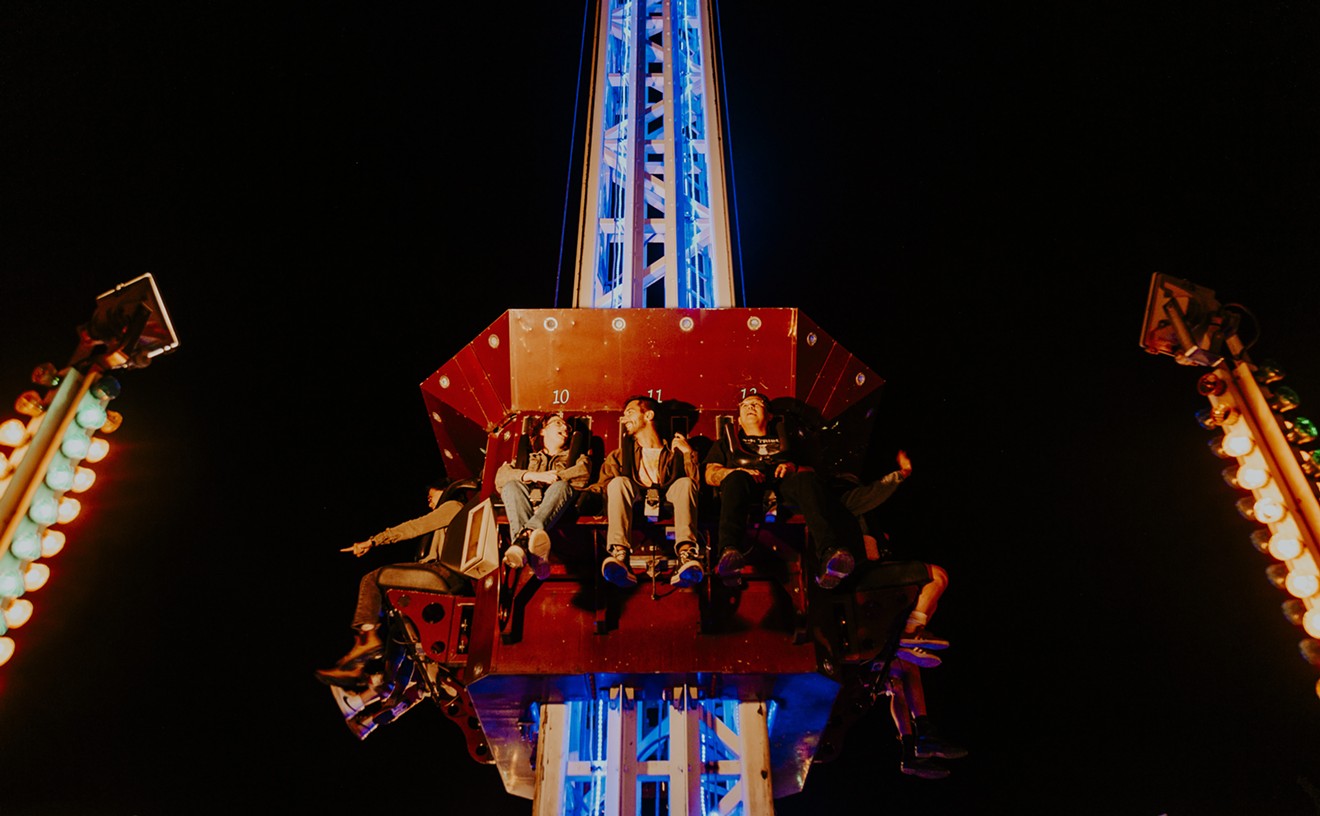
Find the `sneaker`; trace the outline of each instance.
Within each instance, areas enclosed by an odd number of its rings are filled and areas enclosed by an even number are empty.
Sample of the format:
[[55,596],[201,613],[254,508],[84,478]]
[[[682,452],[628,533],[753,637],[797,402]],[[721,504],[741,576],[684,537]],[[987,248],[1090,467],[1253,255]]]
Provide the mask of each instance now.
[[919,626],[912,632],[904,633],[899,643],[901,648],[923,648],[927,650],[941,650],[946,648],[950,645],[949,641],[927,631],[924,626]]
[[544,559],[549,555],[551,547],[551,541],[550,537],[546,531],[541,529],[533,529],[530,534],[528,542],[528,549],[531,554],[539,558]]
[[609,582],[621,587],[631,587],[637,585],[637,578],[632,572],[630,562],[630,548],[620,545],[616,545],[609,548],[610,555],[602,562],[602,576]]
[[504,555],[503,561],[505,565],[511,568],[516,569],[523,567],[527,561],[525,550],[518,544],[511,544],[506,551]]
[[744,564],[743,554],[735,548],[730,547],[723,550],[716,568],[716,572],[725,585],[735,586],[741,582],[741,571]]
[[967,749],[943,738],[936,727],[930,722],[928,717],[922,716],[917,718],[917,733],[913,748],[913,755],[918,758],[926,758],[937,757],[947,759],[957,759],[967,756]]
[[695,545],[688,543],[680,546],[678,552],[680,565],[672,577],[670,583],[678,587],[691,587],[701,582],[704,578],[704,570],[697,554],[697,549]]
[[816,578],[817,585],[825,589],[833,589],[852,572],[855,563],[853,555],[845,549],[837,548],[828,553],[823,562],[820,573]]
[[910,648],[900,648],[896,653],[897,659],[924,668],[932,668],[941,665],[942,659],[936,654],[921,647],[914,647]]
[[901,748],[900,769],[902,773],[928,779],[938,779],[947,777],[950,773],[950,769],[936,758],[919,756],[916,752],[917,739],[915,735],[909,734],[901,737]]

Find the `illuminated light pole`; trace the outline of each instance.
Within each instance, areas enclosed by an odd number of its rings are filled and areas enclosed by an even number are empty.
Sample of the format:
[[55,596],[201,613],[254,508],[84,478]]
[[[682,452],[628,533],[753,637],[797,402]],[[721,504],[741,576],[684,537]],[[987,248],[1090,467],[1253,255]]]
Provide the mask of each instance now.
[[[79,343],[63,372],[46,363],[36,369],[33,379],[38,385],[57,386],[47,401],[34,392],[26,392],[17,399],[16,409],[33,418],[26,427],[12,421],[4,423],[0,442],[16,447],[0,471],[13,467],[0,494],[0,610],[5,614],[0,636],[8,627],[21,625],[31,614],[31,603],[18,597],[43,585],[49,573],[37,560],[64,547],[64,535],[47,529],[53,524],[70,522],[79,510],[77,501],[65,493],[82,492],[95,475],[78,464],[92,453],[92,437],[97,431],[114,431],[122,418],[104,406],[119,393],[119,383],[106,372],[116,369],[145,367],[155,357],[175,350],[179,344],[152,276],[147,273],[98,296],[92,319],[78,329]],[[0,665],[11,657],[15,646],[9,637],[0,637]]]
[[1197,381],[1197,390],[1211,405],[1196,415],[1203,428],[1222,430],[1222,436],[1210,440],[1213,453],[1234,462],[1225,469],[1226,482],[1249,493],[1238,500],[1239,513],[1249,520],[1265,526],[1251,535],[1257,549],[1276,560],[1265,571],[1271,583],[1292,597],[1283,604],[1286,619],[1304,628],[1310,639],[1301,641],[1300,652],[1307,661],[1320,666],[1320,573],[1320,489],[1314,480],[1320,468],[1320,452],[1306,448],[1318,440],[1314,422],[1294,413],[1302,400],[1292,389],[1278,384],[1285,375],[1275,363],[1253,364],[1237,331],[1238,315],[1216,302],[1213,291],[1158,273],[1152,276],[1140,346],[1150,353],[1171,355],[1180,364],[1210,367]]

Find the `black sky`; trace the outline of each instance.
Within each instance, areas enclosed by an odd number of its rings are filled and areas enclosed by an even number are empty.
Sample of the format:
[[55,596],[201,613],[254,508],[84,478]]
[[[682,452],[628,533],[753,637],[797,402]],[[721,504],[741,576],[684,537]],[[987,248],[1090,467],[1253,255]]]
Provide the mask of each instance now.
[[[888,713],[877,708],[853,730],[841,759],[812,769],[804,793],[776,801],[777,812],[1175,814],[1320,813],[1320,700],[1274,589],[1194,415],[1198,372],[1137,347],[1151,273],[1189,278],[1256,315],[1254,357],[1280,360],[1303,399],[1320,399],[1320,230],[1320,12],[1310,3],[1015,5],[952,3],[811,9],[732,1],[720,8],[745,306],[797,306],[888,380],[875,471],[903,446],[917,471],[886,509],[892,533],[950,569],[952,584],[931,627],[955,641],[942,666],[925,674],[932,710],[973,752],[939,783],[901,777]],[[154,274],[183,343],[176,353],[121,376],[124,424],[28,622],[0,679],[0,813],[18,816],[276,812],[360,813],[378,807],[530,813],[530,802],[505,795],[495,770],[468,761],[459,733],[436,709],[420,708],[359,744],[311,672],[343,652],[358,575],[380,561],[354,561],[337,549],[422,510],[420,489],[441,466],[417,385],[509,308],[569,306],[577,210],[564,211],[582,141],[574,136],[582,5],[455,8],[452,4],[19,3],[0,9],[0,402],[20,394],[35,364],[66,361],[99,293],[148,271]]]

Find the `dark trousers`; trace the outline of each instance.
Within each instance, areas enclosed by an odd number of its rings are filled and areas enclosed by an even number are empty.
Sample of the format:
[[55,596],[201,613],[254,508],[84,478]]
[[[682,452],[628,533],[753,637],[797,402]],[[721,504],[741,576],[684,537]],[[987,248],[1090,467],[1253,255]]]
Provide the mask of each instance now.
[[814,471],[798,471],[779,481],[768,480],[759,484],[748,473],[737,471],[727,475],[720,484],[720,515],[718,535],[720,551],[732,547],[741,551],[745,547],[748,519],[752,510],[760,506],[765,489],[772,486],[776,491],[780,505],[790,505],[803,515],[813,543],[814,554],[818,557],[836,548],[849,549],[856,556],[860,554],[861,530],[857,520],[827,487]]

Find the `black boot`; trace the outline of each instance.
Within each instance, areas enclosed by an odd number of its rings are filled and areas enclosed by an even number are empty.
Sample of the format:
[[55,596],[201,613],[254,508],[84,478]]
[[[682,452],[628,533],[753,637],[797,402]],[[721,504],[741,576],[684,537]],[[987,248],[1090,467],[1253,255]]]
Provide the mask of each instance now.
[[948,776],[951,772],[939,759],[918,757],[915,752],[916,736],[910,734],[902,737],[902,752],[900,762],[900,770],[905,774],[927,779],[940,779]]
[[378,627],[356,631],[354,646],[330,669],[317,670],[315,674],[318,680],[329,685],[350,688],[359,688],[367,685],[366,663],[382,653],[384,644]]

